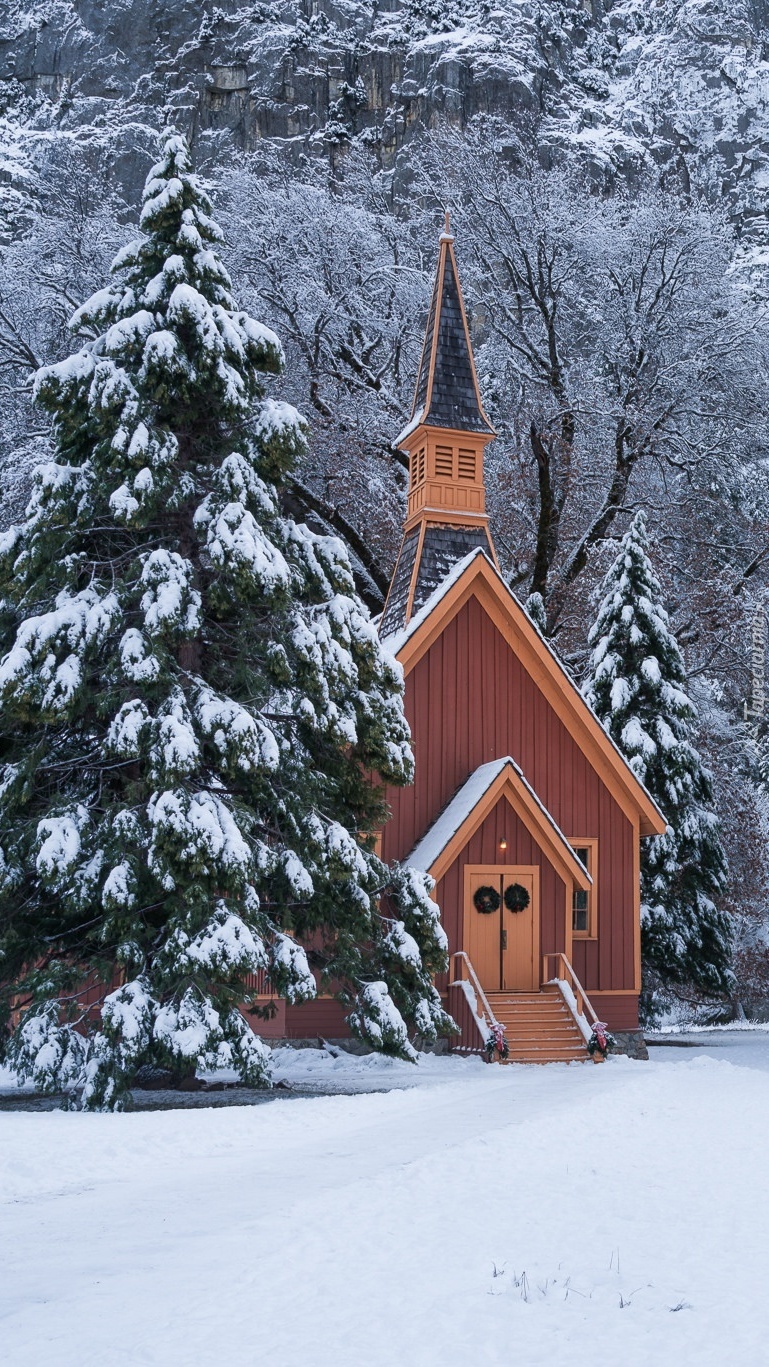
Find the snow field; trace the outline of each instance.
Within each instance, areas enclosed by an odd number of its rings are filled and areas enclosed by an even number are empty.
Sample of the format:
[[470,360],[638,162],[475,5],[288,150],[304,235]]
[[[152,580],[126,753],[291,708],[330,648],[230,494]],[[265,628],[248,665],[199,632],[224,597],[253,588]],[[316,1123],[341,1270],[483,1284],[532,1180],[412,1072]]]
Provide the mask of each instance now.
[[[4,1113],[0,1119],[0,1194],[3,1230],[0,1284],[0,1359],[24,1367],[40,1364],[253,1364],[263,1357],[279,1367],[368,1367],[520,1364],[528,1367],[584,1358],[599,1367],[763,1362],[769,1317],[765,1136],[769,1122],[769,1075],[708,1058],[684,1059],[673,1066],[610,1060],[604,1067],[487,1068],[471,1060],[431,1060],[418,1087],[372,1095],[321,1097],[238,1109],[108,1115]],[[377,1071],[368,1061],[349,1060],[353,1085]]]

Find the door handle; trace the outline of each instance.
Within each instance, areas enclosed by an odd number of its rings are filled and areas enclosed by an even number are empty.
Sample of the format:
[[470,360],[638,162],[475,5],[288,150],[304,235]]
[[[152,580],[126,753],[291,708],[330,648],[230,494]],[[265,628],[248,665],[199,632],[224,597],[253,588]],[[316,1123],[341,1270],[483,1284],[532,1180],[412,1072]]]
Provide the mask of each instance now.
[[503,928],[502,932],[501,943],[502,950],[507,950],[507,930]]

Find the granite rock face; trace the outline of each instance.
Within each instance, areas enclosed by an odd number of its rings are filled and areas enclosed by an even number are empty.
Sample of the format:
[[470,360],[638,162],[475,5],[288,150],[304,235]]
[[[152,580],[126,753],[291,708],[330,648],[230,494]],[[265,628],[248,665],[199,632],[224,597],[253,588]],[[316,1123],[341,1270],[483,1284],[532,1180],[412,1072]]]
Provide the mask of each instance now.
[[664,0],[653,7],[635,0],[615,4],[509,0],[494,6],[487,0],[407,0],[403,7],[394,0],[284,0],[240,6],[233,0],[203,6],[184,0],[11,0],[0,23],[0,182],[6,206],[33,193],[53,143],[75,139],[106,155],[120,188],[134,197],[146,169],[154,129],[172,120],[192,136],[202,165],[275,139],[305,155],[337,159],[357,139],[374,148],[382,166],[404,169],[412,140],[445,119],[461,125],[482,112],[501,117],[515,136],[535,140],[542,156],[579,155],[599,178],[636,177],[654,167],[727,204],[743,226],[747,243],[761,250],[767,235],[766,193],[769,186],[769,0]]

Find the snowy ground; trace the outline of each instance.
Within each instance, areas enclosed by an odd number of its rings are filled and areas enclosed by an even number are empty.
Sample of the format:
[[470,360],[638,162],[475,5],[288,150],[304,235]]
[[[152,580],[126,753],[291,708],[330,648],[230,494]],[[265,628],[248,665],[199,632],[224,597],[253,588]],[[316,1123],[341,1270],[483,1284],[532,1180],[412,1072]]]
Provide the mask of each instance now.
[[18,1367],[141,1364],[250,1367],[263,1359],[278,1367],[528,1367],[586,1360],[596,1367],[678,1367],[767,1362],[769,1257],[766,1136],[769,1131],[769,1035],[756,1033],[737,1046],[698,1040],[697,1049],[657,1048],[649,1065],[614,1059],[604,1065],[490,1068],[472,1060],[432,1059],[418,1070],[374,1060],[329,1060],[314,1052],[284,1066],[354,1085],[417,1083],[385,1094],[317,1097],[246,1108],[91,1116],[58,1112],[0,1114],[0,1360]]
[[[743,1067],[769,1071],[769,1026],[743,1024],[738,1026],[720,1027],[715,1029],[694,1028],[678,1034],[671,1040],[662,1038],[660,1043],[649,1042],[649,1051],[651,1060],[665,1064],[678,1063],[684,1058],[690,1061],[701,1058],[714,1058]],[[769,1347],[766,1358],[769,1363]]]

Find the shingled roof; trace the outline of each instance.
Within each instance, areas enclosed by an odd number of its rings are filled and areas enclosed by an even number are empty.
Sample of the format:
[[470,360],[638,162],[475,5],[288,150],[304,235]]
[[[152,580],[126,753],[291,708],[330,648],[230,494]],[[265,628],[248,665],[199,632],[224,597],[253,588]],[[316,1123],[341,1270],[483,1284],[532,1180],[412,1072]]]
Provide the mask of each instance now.
[[417,564],[417,552],[419,548],[419,527],[408,532],[404,538],[379,629],[382,637],[392,635],[402,630],[413,615],[419,611],[456,565],[477,549],[493,554],[486,524],[469,527],[429,524],[425,528],[421,549]]
[[494,431],[485,414],[481,402],[469,333],[453,247],[454,238],[448,229],[448,214],[446,230],[441,236],[439,259],[410,421],[401,438],[421,424],[494,435]]

